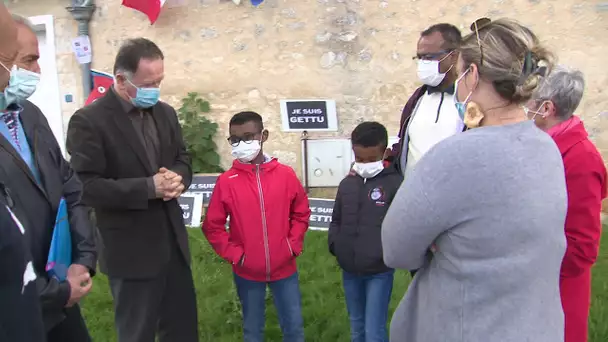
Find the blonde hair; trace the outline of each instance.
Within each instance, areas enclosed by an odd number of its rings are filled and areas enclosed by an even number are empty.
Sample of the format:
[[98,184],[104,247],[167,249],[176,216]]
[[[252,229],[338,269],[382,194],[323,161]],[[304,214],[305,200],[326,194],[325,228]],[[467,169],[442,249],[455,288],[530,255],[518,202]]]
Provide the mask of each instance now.
[[477,66],[480,78],[491,83],[495,91],[503,98],[512,103],[523,103],[529,100],[540,83],[543,76],[549,72],[553,64],[553,55],[541,45],[536,35],[528,28],[511,19],[503,18],[495,21],[485,20],[479,20],[471,26],[473,32],[463,38],[463,42],[459,50],[465,68],[473,64]]

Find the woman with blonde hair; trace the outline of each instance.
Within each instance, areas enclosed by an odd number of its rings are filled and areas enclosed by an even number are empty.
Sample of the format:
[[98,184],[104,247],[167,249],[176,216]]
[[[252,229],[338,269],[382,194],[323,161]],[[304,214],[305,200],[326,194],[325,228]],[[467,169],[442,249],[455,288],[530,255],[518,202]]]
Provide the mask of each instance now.
[[392,319],[390,340],[412,342],[556,342],[564,340],[564,321],[559,292],[559,270],[566,246],[563,230],[567,204],[563,165],[559,151],[550,137],[527,118],[523,104],[529,100],[543,76],[552,66],[552,58],[529,29],[512,20],[502,19],[491,22],[486,18],[472,24],[473,33],[464,38],[457,65],[459,76],[456,82],[455,105],[469,130],[440,142],[420,160],[410,177],[405,180],[395,197],[383,223],[382,236],[385,263],[391,267],[418,271]]

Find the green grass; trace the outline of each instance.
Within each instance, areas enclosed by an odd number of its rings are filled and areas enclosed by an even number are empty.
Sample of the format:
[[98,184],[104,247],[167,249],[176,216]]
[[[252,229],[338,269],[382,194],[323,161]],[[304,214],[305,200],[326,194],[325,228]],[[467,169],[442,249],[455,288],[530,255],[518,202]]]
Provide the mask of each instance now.
[[[310,231],[305,242],[306,251],[299,259],[299,270],[307,341],[323,342],[336,341],[349,341],[349,324],[344,302],[340,272],[333,259],[327,251],[325,232]],[[236,342],[241,340],[241,322],[239,306],[232,280],[231,267],[215,255],[199,230],[191,230],[191,242],[193,274],[197,291],[200,337],[200,341],[227,342]],[[112,302],[107,280],[102,274],[95,278],[93,291],[82,305],[86,321],[95,342],[107,342],[116,341],[113,319]],[[604,247],[594,270],[593,279],[593,294],[590,323],[590,342],[608,342],[608,247]],[[275,310],[272,304],[267,302],[267,317],[266,341],[282,341]],[[405,291],[410,277],[406,272],[397,272],[391,306],[391,315]]]

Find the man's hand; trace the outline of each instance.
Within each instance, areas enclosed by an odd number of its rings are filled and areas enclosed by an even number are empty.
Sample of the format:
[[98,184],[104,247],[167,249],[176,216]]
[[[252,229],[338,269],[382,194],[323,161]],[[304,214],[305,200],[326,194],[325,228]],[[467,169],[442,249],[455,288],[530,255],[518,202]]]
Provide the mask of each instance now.
[[85,296],[89,293],[92,287],[92,280],[88,271],[84,273],[76,274],[80,272],[79,267],[72,269],[72,266],[76,266],[85,267],[81,265],[73,265],[69,267],[72,271],[68,270],[67,280],[70,286],[70,297],[65,307],[71,307],[77,303]]
[[185,189],[185,187],[181,180],[183,180],[182,176],[166,168],[162,167],[159,170],[159,174],[163,175],[166,186],[165,190],[163,194],[163,200],[167,201],[179,197]]
[[166,192],[170,190],[169,188],[170,186],[170,182],[166,179],[164,174],[159,172],[153,176],[154,185],[155,189],[156,197],[158,198],[162,198]]
[[89,272],[89,270],[86,266],[78,264],[72,264],[68,269],[67,273],[68,277],[76,277],[85,274]]
[[166,201],[180,196],[184,189],[184,185],[182,183],[182,177],[176,173],[165,168],[160,168],[158,173],[153,176],[154,185],[156,194],[158,198],[162,198]]

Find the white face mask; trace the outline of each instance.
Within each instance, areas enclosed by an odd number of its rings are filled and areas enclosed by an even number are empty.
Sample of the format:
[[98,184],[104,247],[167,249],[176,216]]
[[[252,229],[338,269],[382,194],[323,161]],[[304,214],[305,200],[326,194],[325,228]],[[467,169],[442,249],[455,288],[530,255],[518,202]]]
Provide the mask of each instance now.
[[353,170],[359,175],[363,178],[372,178],[379,174],[384,168],[383,160],[380,161],[368,163],[358,163],[356,162],[353,166]]
[[[426,85],[434,87],[439,85],[444,79],[447,73],[439,73],[439,63],[452,54],[450,53],[448,54],[440,60],[426,60],[420,59],[418,60],[417,73],[420,80]],[[453,67],[452,65],[448,70],[448,71]]]
[[538,108],[536,111],[534,111],[525,106],[523,106],[524,113],[525,113],[527,117],[531,120],[535,120],[535,117],[538,115],[542,117],[543,118],[545,117],[545,113],[542,113],[541,110],[544,106],[547,101],[544,101]]
[[244,163],[249,163],[258,156],[261,150],[261,144],[260,140],[253,140],[247,143],[241,140],[237,146],[233,146],[232,149],[231,155],[238,160]]

